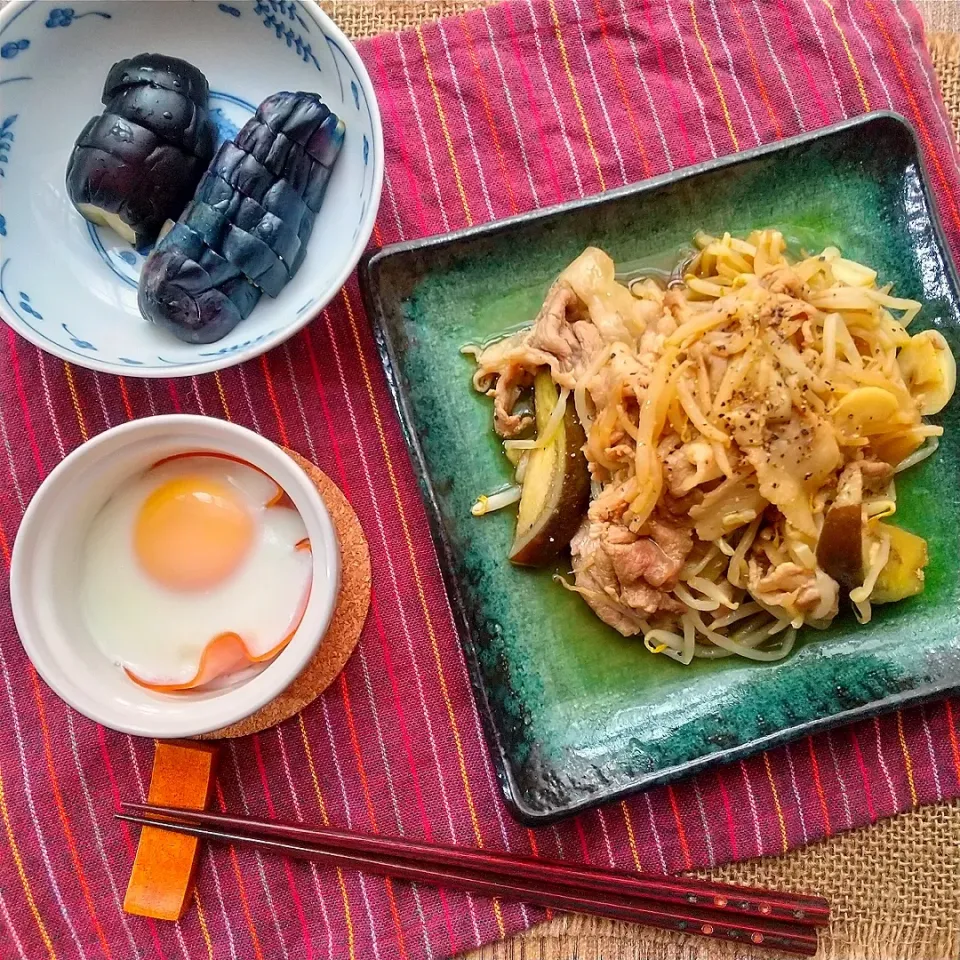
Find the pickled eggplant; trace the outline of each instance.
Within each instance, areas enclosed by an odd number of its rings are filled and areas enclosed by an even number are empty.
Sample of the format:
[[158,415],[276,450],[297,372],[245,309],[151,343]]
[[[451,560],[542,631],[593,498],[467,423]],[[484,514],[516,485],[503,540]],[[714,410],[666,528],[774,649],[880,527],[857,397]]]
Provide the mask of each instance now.
[[249,279],[256,282],[270,296],[277,296],[289,278],[289,270],[275,253],[263,241],[243,230],[208,205],[194,201],[185,213],[183,222],[178,222],[164,238],[162,245],[166,248],[178,248],[191,259],[199,261],[206,249],[220,257]]
[[110,69],[103,89],[102,102],[107,104],[115,94],[128,87],[148,84],[181,94],[201,107],[206,107],[209,96],[209,86],[206,78],[200,70],[185,60],[160,54],[144,53],[115,63]]
[[297,144],[281,133],[277,133],[254,117],[247,122],[234,139],[236,146],[253,156],[278,177],[284,177],[283,170],[291,148],[296,147],[300,149]]
[[222,337],[253,310],[261,292],[276,298],[302,264],[331,170],[343,144],[344,124],[312,93],[280,93],[263,102],[256,117],[247,123],[234,140],[221,145],[177,223],[168,230],[143,268],[139,301],[143,315],[187,342],[208,343]]
[[209,343],[220,339],[232,330],[246,315],[233,299],[210,282],[202,292],[189,292],[185,283],[195,288],[202,285],[202,268],[174,248],[157,248],[148,259],[141,274],[138,292],[138,304],[143,317],[172,333],[180,339],[192,343]]
[[[93,146],[96,141],[90,136],[86,145],[75,147],[68,165],[66,183],[68,195],[80,214],[87,220],[112,228],[139,250],[152,243],[164,222],[184,207],[203,166],[197,158],[185,155],[175,147],[160,142],[150,133],[118,118],[111,122],[102,147]],[[87,130],[103,131],[102,124],[88,124]]]
[[331,112],[315,93],[281,91],[262,101],[256,112],[256,119],[274,131],[280,133],[300,144],[306,144],[327,118],[331,116]]
[[201,235],[210,247],[219,248],[227,225],[232,224],[263,242],[280,258],[290,265],[299,250],[300,244],[296,231],[251,199],[238,194],[239,203],[232,204],[225,209],[218,209],[200,200],[193,201],[183,215],[183,222]]
[[262,195],[276,182],[277,177],[254,158],[231,142],[222,144],[210,165],[209,172],[217,175],[245,195],[255,197]]
[[220,212],[232,217],[239,209],[245,197],[258,203],[267,211],[279,217],[296,232],[305,213],[309,211],[303,201],[284,180],[278,180],[266,191],[258,191],[256,195],[244,193],[236,187],[209,170],[198,187],[195,196],[195,200],[201,200]]
[[315,216],[309,210],[303,217],[298,233],[298,238],[300,242],[300,248],[298,253],[291,266],[290,273],[291,278],[295,276],[304,260],[315,220]]
[[191,100],[178,93],[148,84],[133,87],[128,87],[120,91],[109,101],[107,108],[110,112],[148,129],[159,138],[197,157],[206,164],[213,157],[216,141],[216,129],[205,108],[199,107]]
[[318,145],[317,152],[328,162],[322,163],[309,153],[305,147],[280,132],[273,131],[256,117],[248,121],[235,140],[236,145],[247,152],[279,178],[283,179],[301,196],[308,207],[315,212],[319,210],[331,171],[331,166],[342,144],[343,134],[343,124],[333,115],[329,115],[318,128],[314,135],[318,143],[323,142],[322,150]]
[[164,222],[179,215],[193,193],[213,152],[215,132],[206,110],[208,84],[201,71],[184,61],[156,54],[144,54],[113,65],[103,91],[104,112],[87,123],[76,142],[68,164],[66,179],[67,194],[80,214],[89,221],[108,226],[141,251],[154,241]]
[[272,250],[262,241],[233,225],[227,225],[222,244],[222,251],[224,258],[240,269],[243,274],[253,281],[267,294],[277,298],[289,279],[289,270]]
[[301,245],[297,230],[292,227],[279,217],[268,211],[252,199],[244,197],[234,217],[236,226],[261,239],[286,263],[291,264],[299,251]]

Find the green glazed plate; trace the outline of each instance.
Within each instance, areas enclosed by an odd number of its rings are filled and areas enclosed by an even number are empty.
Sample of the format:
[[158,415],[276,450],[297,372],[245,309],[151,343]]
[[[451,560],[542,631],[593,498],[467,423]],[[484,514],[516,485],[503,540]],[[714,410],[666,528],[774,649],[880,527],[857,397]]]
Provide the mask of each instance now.
[[827,632],[806,631],[787,660],[774,664],[702,659],[687,667],[648,653],[639,638],[623,638],[593,615],[582,600],[551,581],[552,572],[516,569],[506,559],[513,532],[513,509],[474,519],[469,511],[477,496],[507,483],[511,472],[492,430],[491,402],[471,389],[472,363],[459,348],[532,320],[552,279],[589,244],[600,246],[619,263],[657,255],[689,244],[696,230],[742,232],[773,224],[807,249],[836,244],[846,256],[870,265],[902,295],[924,301],[913,330],[936,325],[960,353],[958,282],[940,229],[911,126],[893,114],[873,114],[829,128],[581,201],[454,234],[392,246],[373,254],[361,267],[361,283],[390,384],[419,476],[449,592],[506,802],[516,817],[534,825],[850,719],[960,688],[960,497],[957,492],[960,427],[956,402],[941,419],[947,429],[936,456],[898,478],[898,523],[928,539],[931,560],[923,595],[879,608],[867,627],[841,615]]

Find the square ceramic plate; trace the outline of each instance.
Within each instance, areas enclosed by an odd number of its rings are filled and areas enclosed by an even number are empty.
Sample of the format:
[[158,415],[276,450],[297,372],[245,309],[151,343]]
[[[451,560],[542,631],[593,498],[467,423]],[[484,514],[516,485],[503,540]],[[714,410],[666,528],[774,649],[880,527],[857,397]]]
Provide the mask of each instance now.
[[451,235],[393,246],[376,253],[361,267],[364,291],[391,386],[420,477],[444,571],[506,801],[518,819],[537,824],[834,724],[960,687],[960,519],[958,407],[956,401],[943,418],[947,430],[937,455],[898,479],[898,521],[928,539],[931,559],[923,595],[879,609],[868,627],[842,615],[825,634],[807,630],[788,659],[777,664],[698,660],[688,667],[648,654],[638,638],[624,638],[598,620],[581,599],[551,581],[551,572],[517,569],[506,560],[515,520],[511,509],[476,520],[469,511],[477,496],[508,481],[508,465],[493,432],[491,402],[471,389],[472,362],[458,348],[532,320],[552,279],[588,244],[600,246],[621,262],[678,248],[700,228],[716,233],[776,225],[809,249],[833,243],[895,284],[895,292],[926,304],[912,330],[935,325],[958,351],[960,340],[959,286],[939,227],[913,131],[900,116],[876,114],[592,198]]

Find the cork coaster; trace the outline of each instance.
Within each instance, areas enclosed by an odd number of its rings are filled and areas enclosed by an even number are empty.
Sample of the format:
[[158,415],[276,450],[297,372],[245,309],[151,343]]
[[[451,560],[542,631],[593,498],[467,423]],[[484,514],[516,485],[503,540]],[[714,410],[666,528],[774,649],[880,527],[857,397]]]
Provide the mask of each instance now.
[[368,611],[371,593],[371,569],[368,545],[358,517],[342,492],[330,478],[312,463],[285,447],[285,452],[303,469],[315,484],[329,511],[338,537],[341,554],[341,590],[331,623],[317,651],[299,675],[281,694],[248,717],[229,726],[201,736],[197,739],[232,738],[260,732],[294,716],[328,687],[344,667],[358,642]]

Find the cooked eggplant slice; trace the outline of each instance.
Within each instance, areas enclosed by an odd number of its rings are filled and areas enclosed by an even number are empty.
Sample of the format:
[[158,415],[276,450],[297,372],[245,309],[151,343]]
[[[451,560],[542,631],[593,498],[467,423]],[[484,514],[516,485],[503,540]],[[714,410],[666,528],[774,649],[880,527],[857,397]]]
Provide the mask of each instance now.
[[216,139],[216,130],[205,109],[179,93],[148,84],[123,88],[108,103],[108,112],[120,116],[149,130],[159,138],[199,158],[206,164],[213,155]]
[[[589,503],[590,489],[590,476],[581,447],[585,441],[584,432],[576,416],[574,400],[569,397],[562,422],[547,445],[531,452],[524,477],[514,540],[509,556],[511,563],[527,566],[543,566],[553,562],[568,545],[581,523]],[[542,370],[535,376],[534,395],[538,434],[547,430],[560,395],[548,370]]]
[[177,250],[157,248],[148,258],[142,271],[138,293],[138,304],[143,317],[167,330],[187,343],[209,343],[220,339],[228,333],[247,315],[227,293],[217,289],[212,283],[201,293],[189,293],[180,282],[181,275],[196,278],[201,276],[201,268]]
[[160,54],[145,53],[115,63],[110,69],[103,89],[102,102],[108,104],[117,92],[127,87],[149,84],[181,94],[190,99],[199,106],[206,107],[209,96],[209,87],[206,77],[198,68],[184,60]]

